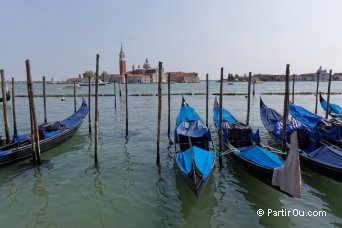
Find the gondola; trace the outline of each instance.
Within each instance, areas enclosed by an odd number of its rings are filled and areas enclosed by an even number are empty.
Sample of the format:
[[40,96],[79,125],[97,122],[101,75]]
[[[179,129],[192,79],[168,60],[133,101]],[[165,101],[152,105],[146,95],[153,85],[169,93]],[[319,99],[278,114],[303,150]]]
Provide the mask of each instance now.
[[215,167],[216,159],[216,154],[212,149],[212,139],[210,129],[205,124],[192,107],[187,104],[184,98],[182,98],[182,104],[177,118],[175,132],[175,146],[176,154],[175,158],[177,166],[185,178],[193,192],[198,196],[212,174]]
[[[289,148],[290,139],[290,135],[293,131],[297,131],[298,143],[300,151],[299,153],[301,164],[319,173],[338,181],[342,181],[342,151],[335,147],[324,144],[321,139],[320,135],[318,131],[314,131],[294,119],[287,124],[287,145]],[[277,142],[281,143],[282,139],[283,122],[283,116],[273,109],[270,108],[265,105],[260,97],[260,116],[263,124],[269,133]]]
[[[329,115],[333,117],[333,118],[337,118],[338,120],[342,120],[342,109],[339,105],[335,104],[329,103]],[[327,112],[327,103],[326,101],[322,96],[320,92],[320,102],[321,106],[325,112],[326,110]]]
[[[264,145],[260,142],[259,131],[253,134],[251,127],[239,121],[226,109],[222,108],[222,131],[223,129],[222,139],[228,149],[228,153],[242,165],[250,173],[268,184],[272,184],[273,170],[284,165],[284,162],[281,157],[272,152]],[[216,129],[219,129],[220,123],[219,119],[220,117],[220,109],[216,98],[215,97],[214,108],[214,122]]]
[[[82,97],[82,104],[78,110],[74,114],[63,120],[52,123],[46,123],[39,126],[40,149],[42,153],[43,152],[62,143],[73,136],[76,131],[80,126],[84,118],[88,112],[88,107],[84,99]],[[23,159],[28,158],[32,156],[32,146],[30,137],[27,135],[23,135],[19,136],[14,136],[13,143],[0,148],[0,166],[7,165]]]
[[330,143],[339,147],[342,148],[342,122],[336,119],[327,120],[321,116],[312,113],[300,106],[299,106],[292,103],[289,106],[289,111],[292,116],[293,117],[306,126],[314,131],[319,131],[324,141]]

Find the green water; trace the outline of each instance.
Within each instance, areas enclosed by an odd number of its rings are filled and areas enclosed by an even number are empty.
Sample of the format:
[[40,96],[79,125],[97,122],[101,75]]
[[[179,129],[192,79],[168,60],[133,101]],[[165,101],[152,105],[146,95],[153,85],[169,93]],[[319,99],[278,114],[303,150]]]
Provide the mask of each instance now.
[[[174,165],[174,148],[167,135],[167,97],[163,96],[163,108],[161,142],[161,170],[156,165],[157,97],[131,97],[129,99],[129,137],[125,139],[125,104],[124,97],[117,99],[117,110],[114,109],[114,97],[99,97],[100,121],[100,133],[99,168],[94,166],[93,155],[94,151],[93,136],[88,134],[88,123],[86,119],[77,133],[68,141],[48,151],[43,154],[44,164],[34,169],[27,160],[0,169],[0,227],[171,227],[254,227],[258,226],[273,227],[342,227],[342,184],[306,169],[302,170],[302,199],[292,198],[265,184],[249,174],[230,158],[223,158],[223,167],[217,168],[199,199],[195,197]],[[259,115],[259,93],[283,91],[284,83],[269,82],[256,86],[256,95],[251,101],[251,126],[260,129],[262,138],[265,143],[276,146],[263,127]],[[68,98],[64,103],[58,98],[48,98],[48,121],[62,120],[73,112],[73,98]],[[289,210],[315,211],[324,210],[327,214],[322,217],[311,217],[289,216],[284,217],[264,216],[260,217],[255,213],[259,209],[281,210],[283,208]],[[242,121],[246,119],[246,98],[242,96],[225,96],[222,104]],[[24,133],[29,131],[28,103],[27,98],[17,98],[17,113],[19,132]],[[205,92],[205,83],[197,84],[172,84],[171,92]],[[205,119],[205,96],[186,96],[187,101]],[[129,93],[157,92],[157,84],[151,85],[128,85]],[[283,96],[264,96],[263,98],[266,104],[282,112]],[[171,96],[171,125],[173,129],[181,101],[181,96]],[[311,95],[296,96],[296,102],[310,110],[314,110],[315,97]],[[236,83],[223,88],[227,92],[246,92],[247,83]],[[296,91],[315,91],[315,82],[297,82]],[[48,85],[48,93],[71,94],[73,90],[62,90],[63,85]],[[42,98],[35,98],[36,107],[39,123],[43,120]],[[332,102],[342,105],[342,96],[336,94],[330,98]],[[17,94],[26,94],[25,84],[17,84]],[[113,91],[112,85],[100,87],[100,93],[109,93]],[[218,92],[219,83],[210,82],[210,92]],[[333,82],[332,91],[341,92],[341,82]],[[214,96],[210,96],[209,120],[212,120],[212,108]],[[35,93],[41,93],[41,85],[36,84]],[[326,91],[327,83],[321,83],[322,91]],[[77,93],[86,93],[88,88],[81,88]],[[323,114],[320,106],[318,114]],[[0,130],[4,129],[1,121]],[[166,92],[166,84],[162,90]]]

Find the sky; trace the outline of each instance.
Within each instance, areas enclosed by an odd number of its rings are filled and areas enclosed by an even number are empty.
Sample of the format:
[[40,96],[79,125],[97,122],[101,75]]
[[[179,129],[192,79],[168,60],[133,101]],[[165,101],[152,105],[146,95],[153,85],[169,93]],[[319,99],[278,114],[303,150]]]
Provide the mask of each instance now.
[[99,0],[60,0],[56,1],[36,0],[0,0],[0,68],[5,70],[6,79],[13,77],[17,80],[26,80],[25,60],[30,58],[32,78],[39,81],[44,74],[48,79],[62,80],[82,73],[87,70],[95,70],[96,54],[100,54],[100,72],[118,73],[120,44],[122,43],[126,57],[127,70],[131,69],[133,64],[142,66],[146,57],[153,67],[161,61],[166,71],[197,72],[202,80],[207,72],[210,79],[218,79],[220,75],[220,68],[224,67],[225,78],[229,73],[244,75],[249,73],[284,74],[286,64],[291,64],[291,73],[301,74],[315,71],[320,67],[342,73],[342,0],[289,0],[285,1],[267,0]]

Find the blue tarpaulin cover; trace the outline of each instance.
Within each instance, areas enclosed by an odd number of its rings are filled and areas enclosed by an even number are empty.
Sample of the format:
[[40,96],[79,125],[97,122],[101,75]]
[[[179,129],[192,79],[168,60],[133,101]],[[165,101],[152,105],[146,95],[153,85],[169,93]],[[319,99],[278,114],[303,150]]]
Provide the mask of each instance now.
[[19,142],[27,139],[30,140],[29,134],[23,134],[21,135],[13,135],[13,143]]
[[[329,103],[329,113],[335,114],[342,115],[342,110],[340,106],[335,104]],[[320,102],[322,107],[326,112],[327,110],[327,104],[326,100],[325,100],[321,97]],[[342,118],[342,116],[339,116],[339,118]]]
[[260,142],[261,140],[259,132],[259,129],[257,129],[257,130],[254,134],[252,130],[250,136],[252,140],[256,142]]
[[240,156],[248,160],[261,166],[273,169],[281,166],[285,163],[275,154],[257,145],[256,146],[240,148],[238,148],[240,151]]
[[81,122],[83,118],[87,115],[88,111],[88,106],[87,106],[85,101],[83,97],[82,100],[82,105],[79,109],[79,110],[69,117],[65,119],[62,121],[60,122],[64,124],[66,128],[72,128],[80,122]]
[[[226,122],[233,124],[235,124],[239,121],[227,110],[228,109],[222,108],[222,121],[223,123]],[[220,125],[219,123],[220,119],[220,110],[219,106],[215,106],[214,109],[214,120],[216,128],[218,129]]]
[[194,158],[194,162],[198,171],[200,171],[204,179],[208,177],[215,161],[215,153],[211,151],[207,151],[193,145],[192,149],[190,148],[187,150],[183,152],[176,154],[176,160],[182,172],[186,175],[190,173],[192,166],[192,157]]
[[289,109],[289,111],[291,114],[293,116],[299,121],[304,124],[312,128],[315,128],[319,122],[324,118],[322,117],[312,113],[300,106],[298,106],[294,104],[290,104]]
[[46,139],[54,136],[60,133],[60,130],[52,131],[50,132],[42,130],[44,131],[42,131],[43,135],[43,139]]
[[339,150],[335,148],[328,146],[323,146],[315,150],[307,153],[303,153],[303,155],[308,157],[319,162],[329,164],[327,165],[332,165],[337,167],[342,168],[342,152]]
[[[176,130],[177,134],[178,134],[191,137],[201,137],[206,134],[211,134],[209,130],[201,119],[196,112],[191,106],[187,105],[183,105],[181,108],[177,118],[176,125]],[[209,135],[207,136],[210,137]]]

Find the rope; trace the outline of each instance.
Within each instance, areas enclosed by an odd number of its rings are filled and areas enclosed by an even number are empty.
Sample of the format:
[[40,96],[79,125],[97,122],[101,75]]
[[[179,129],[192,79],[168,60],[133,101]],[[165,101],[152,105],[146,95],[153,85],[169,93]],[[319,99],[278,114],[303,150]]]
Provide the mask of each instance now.
[[263,147],[271,151],[272,152],[279,154],[287,155],[287,152],[283,152],[282,150],[277,149],[270,146],[263,145]]

